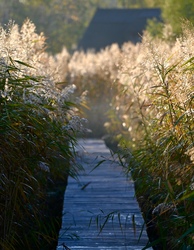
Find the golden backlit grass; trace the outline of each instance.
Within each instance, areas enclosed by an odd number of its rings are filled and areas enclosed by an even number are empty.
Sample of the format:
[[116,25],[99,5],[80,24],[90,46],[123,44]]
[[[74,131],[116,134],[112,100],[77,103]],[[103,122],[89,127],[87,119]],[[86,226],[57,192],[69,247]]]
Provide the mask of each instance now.
[[[148,206],[150,211],[149,219],[145,219],[149,226],[149,220],[154,221],[154,228],[161,236],[159,245],[165,249],[182,249],[186,247],[193,247],[193,187],[194,165],[193,116],[194,108],[193,104],[194,40],[194,29],[187,22],[183,26],[183,35],[174,42],[166,40],[168,27],[164,28],[164,38],[152,38],[145,32],[141,43],[134,45],[126,42],[121,49],[114,45],[96,54],[92,52],[85,53],[77,52],[71,57],[68,66],[68,79],[77,86],[81,91],[85,90],[89,91],[90,100],[101,100],[95,103],[97,111],[101,116],[105,116],[104,123],[106,130],[120,145],[125,151],[128,162],[128,167],[137,183],[137,196],[146,196]],[[163,212],[157,214],[157,221],[153,212],[154,208],[161,207],[161,203],[165,205]],[[172,213],[163,219],[162,215],[167,213],[165,206],[173,208]],[[88,113],[89,118],[93,118],[100,129],[101,121]],[[94,103],[88,102],[92,109]],[[104,110],[100,104],[104,104]],[[146,208],[144,213],[146,217]]]

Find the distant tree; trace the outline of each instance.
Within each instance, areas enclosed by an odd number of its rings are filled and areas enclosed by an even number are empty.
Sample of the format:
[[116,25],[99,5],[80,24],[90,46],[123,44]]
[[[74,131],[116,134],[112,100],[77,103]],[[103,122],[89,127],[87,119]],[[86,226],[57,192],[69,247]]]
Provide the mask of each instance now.
[[127,8],[145,7],[145,1],[143,0],[118,0],[118,7]]
[[7,24],[10,19],[15,20],[17,19],[19,22],[20,18],[20,15],[22,11],[22,3],[18,0],[0,0],[0,22],[2,25]]
[[147,7],[151,7],[149,8],[156,7],[161,7],[164,1],[165,0],[145,0]]
[[162,3],[162,0],[117,0],[118,6],[118,7],[129,8],[146,8],[150,7],[148,8],[155,7],[160,7]]
[[140,7],[147,7],[152,2],[157,0],[87,0],[0,0],[0,23],[4,24],[8,23],[10,19],[15,20],[17,24],[21,26],[25,19],[28,18],[35,24],[38,32],[44,32],[45,36],[47,37],[48,51],[55,53],[60,52],[63,46],[67,47],[70,51],[71,50],[76,47],[77,44],[83,35],[84,32],[98,7],[105,8],[114,8],[121,7],[125,8]]
[[182,33],[182,25],[185,21],[189,21],[190,23],[194,25],[194,1],[192,0],[164,0],[164,1],[160,3],[160,5],[162,12],[162,17],[163,23],[159,22],[155,20],[150,20],[148,23],[147,29],[150,33],[151,35],[156,36],[163,36],[162,31],[163,29],[163,24],[167,24],[169,24],[171,28],[172,29],[168,35],[169,36],[164,39],[172,40],[174,39]]
[[54,53],[59,52],[64,45],[70,50],[75,47],[79,40],[82,36],[84,32],[95,12],[98,7],[115,7],[116,0],[48,0],[0,0],[0,23],[4,24],[8,23],[10,19],[15,20],[17,24],[22,25],[23,21],[28,17],[37,27],[37,32],[43,32],[47,38],[48,50]]
[[165,0],[163,5],[162,8],[162,15],[165,22],[171,24],[172,27],[175,35],[177,35],[181,33],[182,22],[184,18],[185,19],[189,20],[190,22],[194,24],[194,1],[192,0]]

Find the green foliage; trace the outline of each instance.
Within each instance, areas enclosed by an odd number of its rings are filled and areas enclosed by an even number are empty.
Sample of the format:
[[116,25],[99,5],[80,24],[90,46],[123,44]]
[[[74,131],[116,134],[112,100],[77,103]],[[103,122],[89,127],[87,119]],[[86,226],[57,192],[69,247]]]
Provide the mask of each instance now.
[[179,35],[182,31],[182,24],[183,20],[188,20],[192,23],[194,24],[194,19],[193,15],[194,11],[194,2],[191,0],[183,1],[185,0],[166,0],[163,5],[162,8],[162,15],[165,22],[170,24],[172,26],[173,30],[175,36]]
[[47,39],[48,50],[54,54],[60,52],[65,45],[70,51],[74,49],[81,38],[86,28],[94,14],[97,7],[104,7],[111,6],[110,2],[95,0],[86,1],[76,0],[66,0],[68,1],[60,0],[39,0],[33,1],[29,0],[23,1],[15,0],[17,1],[9,1],[2,0],[0,4],[0,22],[3,24],[7,23],[10,19],[15,20],[17,24],[21,25],[27,17],[35,24],[39,33],[43,31]]
[[117,0],[118,4],[119,7],[126,8],[142,8],[147,7],[151,4],[152,6],[152,3],[148,3],[151,1],[139,0]]
[[78,0],[22,0],[12,0],[8,1],[4,0],[0,0],[0,23],[3,25],[9,22],[10,19],[15,21],[19,25],[21,26],[25,19],[28,18],[35,24],[38,32],[44,32],[47,39],[47,50],[54,54],[60,52],[64,46],[70,51],[74,50],[79,41],[83,35],[93,16],[95,12],[98,7],[103,8],[115,8],[122,7],[126,8],[141,7],[154,7],[159,6],[158,1],[144,0],[138,1],[134,1],[90,0],[86,1]]
[[159,37],[161,38],[163,34],[162,33],[163,27],[163,23],[159,21],[158,22],[155,18],[153,19],[148,20],[147,24],[146,29],[150,34],[153,37]]

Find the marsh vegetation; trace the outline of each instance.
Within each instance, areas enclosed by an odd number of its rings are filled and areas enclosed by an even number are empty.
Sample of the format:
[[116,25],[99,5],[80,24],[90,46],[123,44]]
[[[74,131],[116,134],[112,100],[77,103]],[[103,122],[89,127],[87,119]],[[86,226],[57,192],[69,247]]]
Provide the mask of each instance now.
[[[46,52],[45,36],[36,32],[35,25],[27,19],[20,28],[12,22],[5,28],[1,27],[0,36],[0,162],[1,169],[0,190],[0,248],[4,250],[19,249],[48,249],[57,239],[56,227],[60,228],[60,215],[56,215],[51,222],[47,219],[52,217],[48,208],[55,198],[62,199],[64,193],[68,174],[76,177],[79,173],[79,166],[74,165],[74,147],[78,137],[83,131],[85,136],[106,138],[107,143],[116,145],[120,152],[120,159],[124,160],[126,172],[130,172],[135,182],[137,197],[144,216],[151,244],[154,249],[192,249],[194,245],[193,241],[194,227],[193,201],[194,197],[194,134],[193,107],[194,33],[193,26],[188,22],[183,23],[181,33],[176,39],[171,25],[164,25],[160,36],[153,37],[146,31],[142,38],[142,42],[135,45],[129,42],[124,44],[120,49],[116,43],[97,53],[90,51],[86,53],[75,51],[72,55],[64,48],[61,52],[53,56]],[[84,124],[87,118],[89,124]]]

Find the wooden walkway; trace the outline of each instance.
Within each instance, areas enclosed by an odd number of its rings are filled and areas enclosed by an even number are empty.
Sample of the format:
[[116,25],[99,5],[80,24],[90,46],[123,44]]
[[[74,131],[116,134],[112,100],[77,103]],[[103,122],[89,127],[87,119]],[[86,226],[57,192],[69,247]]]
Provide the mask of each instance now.
[[[69,178],[64,201],[64,207],[62,225],[59,235],[57,250],[66,250],[70,249],[87,250],[140,250],[147,244],[148,239],[144,228],[142,232],[144,222],[141,215],[137,202],[134,196],[134,187],[132,181],[125,177],[122,168],[112,156],[102,140],[88,139],[80,142],[83,147],[78,147],[77,159],[86,170],[80,173],[80,183],[72,178]],[[96,169],[95,166],[100,162],[102,162]]]

